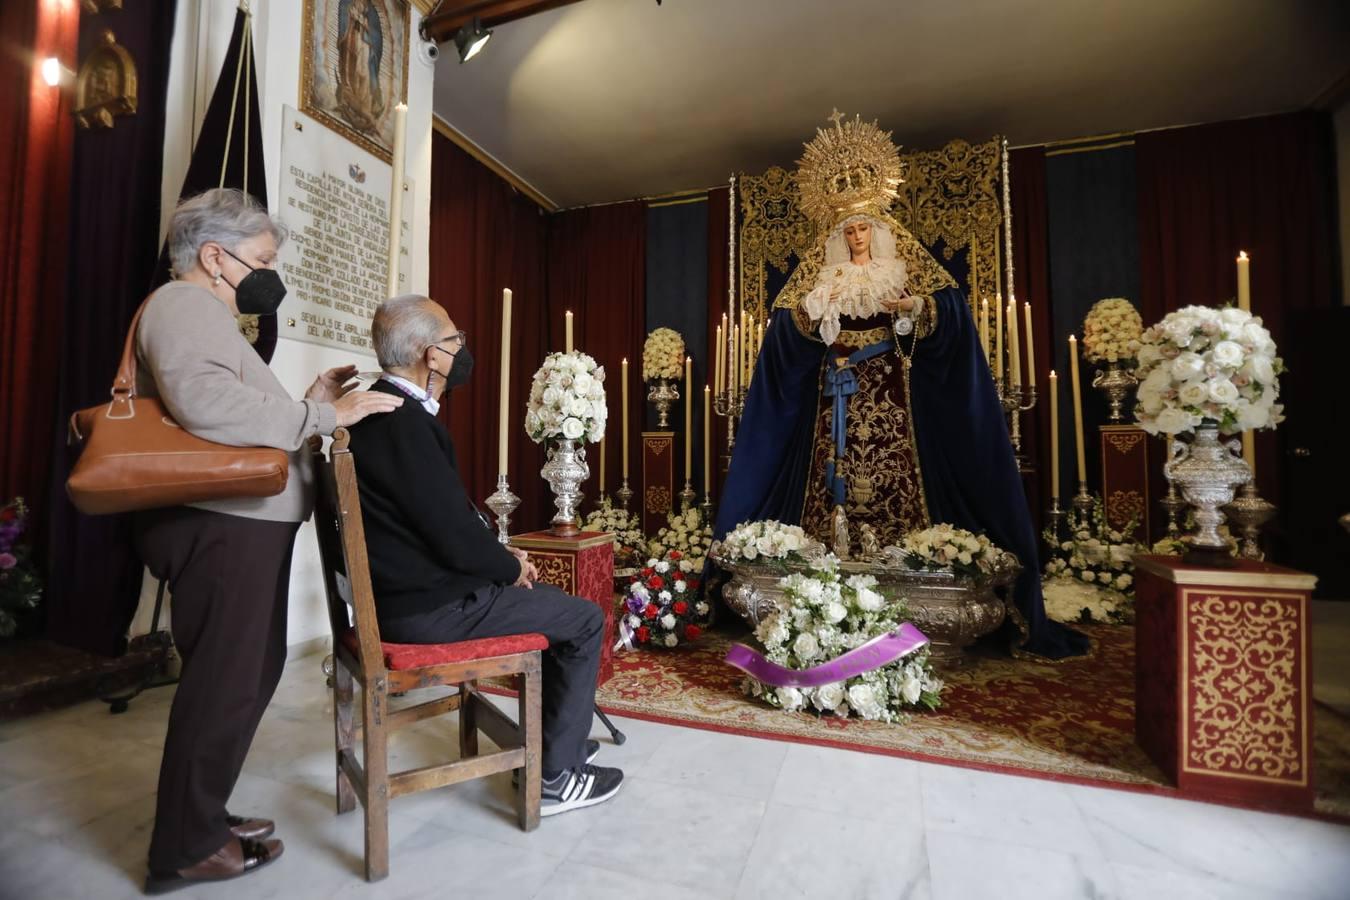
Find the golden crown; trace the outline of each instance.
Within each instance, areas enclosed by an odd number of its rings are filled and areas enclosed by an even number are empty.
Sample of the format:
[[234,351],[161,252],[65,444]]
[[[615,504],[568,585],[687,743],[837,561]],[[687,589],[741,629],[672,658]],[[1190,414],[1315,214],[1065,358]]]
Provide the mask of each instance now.
[[848,122],[836,108],[829,118],[835,126],[818,128],[816,137],[805,145],[804,155],[798,162],[797,178],[801,210],[806,216],[827,228],[849,215],[862,214],[883,215],[898,196],[897,187],[903,183],[899,150],[891,139],[891,133],[881,131],[876,122],[863,123],[858,115]]

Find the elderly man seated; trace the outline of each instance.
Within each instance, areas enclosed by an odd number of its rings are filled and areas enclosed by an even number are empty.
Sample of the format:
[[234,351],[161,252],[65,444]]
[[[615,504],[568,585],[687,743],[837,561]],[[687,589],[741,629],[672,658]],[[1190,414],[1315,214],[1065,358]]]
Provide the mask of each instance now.
[[603,615],[596,606],[545,584],[536,584],[537,571],[525,552],[501,545],[464,490],[451,437],[436,415],[443,392],[467,383],[473,364],[465,333],[457,329],[442,306],[423,296],[402,295],[382,303],[373,317],[372,338],[383,375],[370,389],[413,399],[389,415],[368,418],[351,429],[351,445],[358,477],[371,575],[382,639],[403,643],[442,643],[528,632],[544,634],[551,646],[543,658],[543,737],[541,814],[547,816],[604,802],[619,792],[624,774],[618,769],[590,765],[600,745],[588,739],[603,637]]

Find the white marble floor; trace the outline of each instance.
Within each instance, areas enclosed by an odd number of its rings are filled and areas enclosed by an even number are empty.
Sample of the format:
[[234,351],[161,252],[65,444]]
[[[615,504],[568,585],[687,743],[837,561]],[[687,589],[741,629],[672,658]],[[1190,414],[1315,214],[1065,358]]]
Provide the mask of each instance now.
[[[630,740],[619,748],[605,741],[599,762],[622,766],[630,777],[612,803],[546,820],[535,833],[523,834],[515,825],[507,776],[400,799],[391,804],[391,877],[372,886],[361,878],[362,824],[360,811],[339,818],[333,814],[331,717],[317,655],[293,661],[257,737],[231,805],[233,812],[274,816],[288,848],[284,859],[241,881],[179,893],[183,898],[585,898],[917,898],[956,900],[992,898],[1346,898],[1350,875],[1350,827],[1144,795],[992,774],[859,753],[620,720]],[[139,895],[153,806],[155,776],[171,688],[149,691],[118,717],[96,702],[0,726],[0,898],[19,900],[108,900]],[[394,744],[394,765],[418,765],[455,753],[455,723],[450,719],[421,723]]]

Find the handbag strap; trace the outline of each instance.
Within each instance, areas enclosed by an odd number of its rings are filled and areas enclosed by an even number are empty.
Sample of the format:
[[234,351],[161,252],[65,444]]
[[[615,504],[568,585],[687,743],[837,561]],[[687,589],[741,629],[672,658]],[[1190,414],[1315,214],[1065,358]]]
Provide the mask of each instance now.
[[111,398],[107,412],[108,418],[129,418],[134,416],[134,400],[136,393],[137,362],[136,357],[136,337],[140,321],[153,292],[139,306],[132,319],[125,338],[123,351],[116,375],[110,390]]

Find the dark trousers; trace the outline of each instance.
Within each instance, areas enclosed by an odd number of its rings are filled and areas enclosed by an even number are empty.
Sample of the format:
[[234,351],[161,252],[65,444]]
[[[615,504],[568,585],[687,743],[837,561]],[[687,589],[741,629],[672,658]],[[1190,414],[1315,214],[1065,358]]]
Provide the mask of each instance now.
[[167,583],[172,594],[172,634],[182,661],[181,678],[172,704],[162,760],[149,862],[152,872],[166,873],[198,863],[224,846],[231,837],[226,820],[226,806],[260,720],[280,678],[285,663],[288,582],[297,523],[262,521],[184,507],[142,513],[136,520],[136,548],[152,573]]
[[594,603],[569,595],[550,585],[537,584],[532,588],[494,585],[480,589],[467,599],[451,601],[431,611],[380,623],[382,640],[398,643],[444,643],[521,633],[541,633],[551,645],[542,658],[542,770],[549,775],[585,763],[584,743],[590,731],[605,619]]

